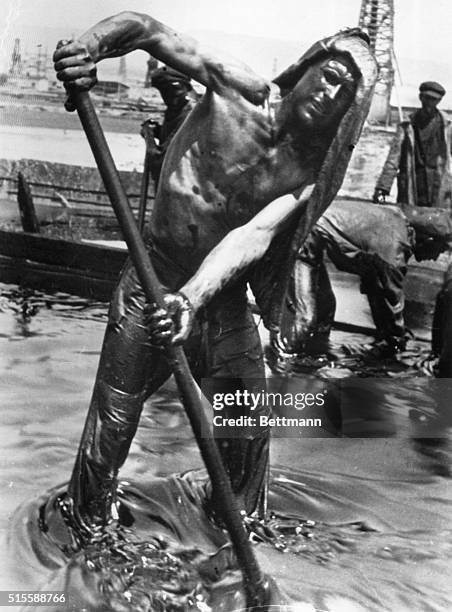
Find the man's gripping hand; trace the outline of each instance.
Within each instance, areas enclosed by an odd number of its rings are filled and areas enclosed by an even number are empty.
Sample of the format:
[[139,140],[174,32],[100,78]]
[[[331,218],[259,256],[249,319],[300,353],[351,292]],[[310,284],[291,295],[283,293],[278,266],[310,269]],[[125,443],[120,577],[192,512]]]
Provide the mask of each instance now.
[[164,348],[170,345],[175,345],[183,343],[189,336],[192,328],[193,320],[193,309],[188,299],[185,295],[180,292],[170,293],[164,295],[165,309],[159,308],[154,304],[147,305],[145,311],[146,323],[149,331],[151,344],[160,348]]
[[68,94],[65,104],[65,109],[71,112],[76,109],[74,102],[71,99],[71,93],[81,91],[88,91],[97,83],[96,68],[95,64],[86,46],[81,41],[60,41],[53,55],[54,67],[58,80],[62,81]]

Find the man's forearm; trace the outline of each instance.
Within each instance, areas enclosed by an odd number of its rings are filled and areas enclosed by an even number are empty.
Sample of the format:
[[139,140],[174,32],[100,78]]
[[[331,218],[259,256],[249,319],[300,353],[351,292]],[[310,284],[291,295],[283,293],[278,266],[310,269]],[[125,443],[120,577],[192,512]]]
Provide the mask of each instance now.
[[211,252],[205,259],[196,273],[181,289],[196,310],[206,303],[229,282],[235,279],[248,267],[259,260],[265,253],[274,237],[294,220],[294,215],[299,214],[308,202],[314,187],[313,183],[302,188],[298,199],[289,193],[274,200],[263,209],[247,224],[232,230]]
[[195,311],[205,304],[230,281],[238,277],[244,270],[263,256],[270,245],[271,237],[266,231],[252,233],[243,226],[230,232],[211,252],[205,259],[196,273],[181,289],[189,300]]

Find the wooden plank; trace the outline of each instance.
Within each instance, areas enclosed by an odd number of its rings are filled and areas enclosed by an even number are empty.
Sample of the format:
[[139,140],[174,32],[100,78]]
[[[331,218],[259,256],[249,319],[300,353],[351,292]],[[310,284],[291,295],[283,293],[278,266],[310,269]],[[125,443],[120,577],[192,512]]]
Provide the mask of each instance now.
[[0,255],[0,280],[4,283],[15,284],[49,292],[63,292],[87,298],[103,301],[110,301],[114,288],[117,282],[117,278],[103,278],[85,270],[80,270],[17,259]]
[[[12,160],[0,159],[0,186],[5,195],[10,194],[15,196],[17,192],[17,173],[22,172],[31,188],[33,198],[55,198],[57,193],[61,193],[69,202],[77,202],[110,207],[110,203],[99,174],[97,168],[28,159]],[[140,193],[142,172],[134,171],[119,171],[120,177],[132,207],[138,207]],[[152,200],[154,193],[153,184],[151,185],[150,197]]]
[[[38,187],[33,189],[32,194],[34,199],[61,201],[59,194],[65,198],[69,203],[71,209],[74,203],[90,205],[97,208],[106,208],[111,210],[111,204],[106,194],[92,192],[88,191],[82,192],[71,188],[66,190],[60,194],[63,190],[53,189],[42,189],[40,184]],[[134,209],[138,209],[139,200],[140,196],[133,194],[128,196],[130,206]],[[16,197],[18,193],[18,188],[16,189],[6,189],[6,196]],[[152,201],[154,197],[150,196],[148,200]]]
[[[43,224],[56,223],[68,223],[72,217],[84,217],[93,218],[98,220],[101,228],[105,222],[108,228],[119,228],[113,211],[111,207],[105,207],[93,206],[86,203],[65,207],[61,204],[61,200],[54,199],[53,201],[47,198],[43,201],[40,201],[39,197],[34,197],[34,203],[37,216],[39,223]],[[16,222],[20,223],[20,216],[17,202],[13,200],[0,198],[0,223]]]
[[116,278],[127,257],[127,252],[115,248],[69,241],[25,233],[0,230],[0,255],[42,263],[95,272],[106,277]]
[[20,215],[23,231],[30,232],[39,233],[40,228],[35,209],[31,192],[30,187],[22,172],[18,172],[18,180],[17,201],[20,213]]
[[[4,179],[16,179],[18,171],[22,171],[30,183],[49,186],[55,189],[55,186],[71,188],[75,191],[79,190],[106,193],[98,171],[96,167],[81,166],[23,158],[19,160],[0,160],[0,176]],[[134,171],[119,171],[120,177],[127,194],[140,194],[141,173]]]

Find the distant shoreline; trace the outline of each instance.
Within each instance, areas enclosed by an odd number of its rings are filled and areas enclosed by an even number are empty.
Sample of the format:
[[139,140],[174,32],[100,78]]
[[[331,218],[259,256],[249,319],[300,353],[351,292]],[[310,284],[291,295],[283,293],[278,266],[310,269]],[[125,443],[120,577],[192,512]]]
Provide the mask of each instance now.
[[[13,126],[75,130],[81,130],[80,123],[77,114],[66,112],[63,107],[63,102],[57,103],[44,100],[42,102],[37,99],[33,102],[16,100],[13,103],[8,99],[0,95],[0,125]],[[158,111],[132,111],[112,108],[98,107],[98,113],[103,129],[108,132],[139,135],[140,131],[140,124],[149,117],[159,119],[162,113]]]

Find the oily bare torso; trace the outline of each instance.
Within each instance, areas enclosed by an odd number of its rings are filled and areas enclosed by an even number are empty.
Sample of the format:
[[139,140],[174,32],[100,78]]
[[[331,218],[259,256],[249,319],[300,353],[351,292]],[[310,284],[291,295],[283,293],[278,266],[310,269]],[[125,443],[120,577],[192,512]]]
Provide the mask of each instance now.
[[208,92],[192,113],[169,147],[164,163],[149,229],[156,244],[176,263],[190,273],[194,272],[208,253],[234,228],[246,223],[271,201],[306,184],[310,173],[303,167],[291,148],[284,146],[276,147],[273,133],[274,125],[267,111],[253,105],[233,92],[228,97]]

